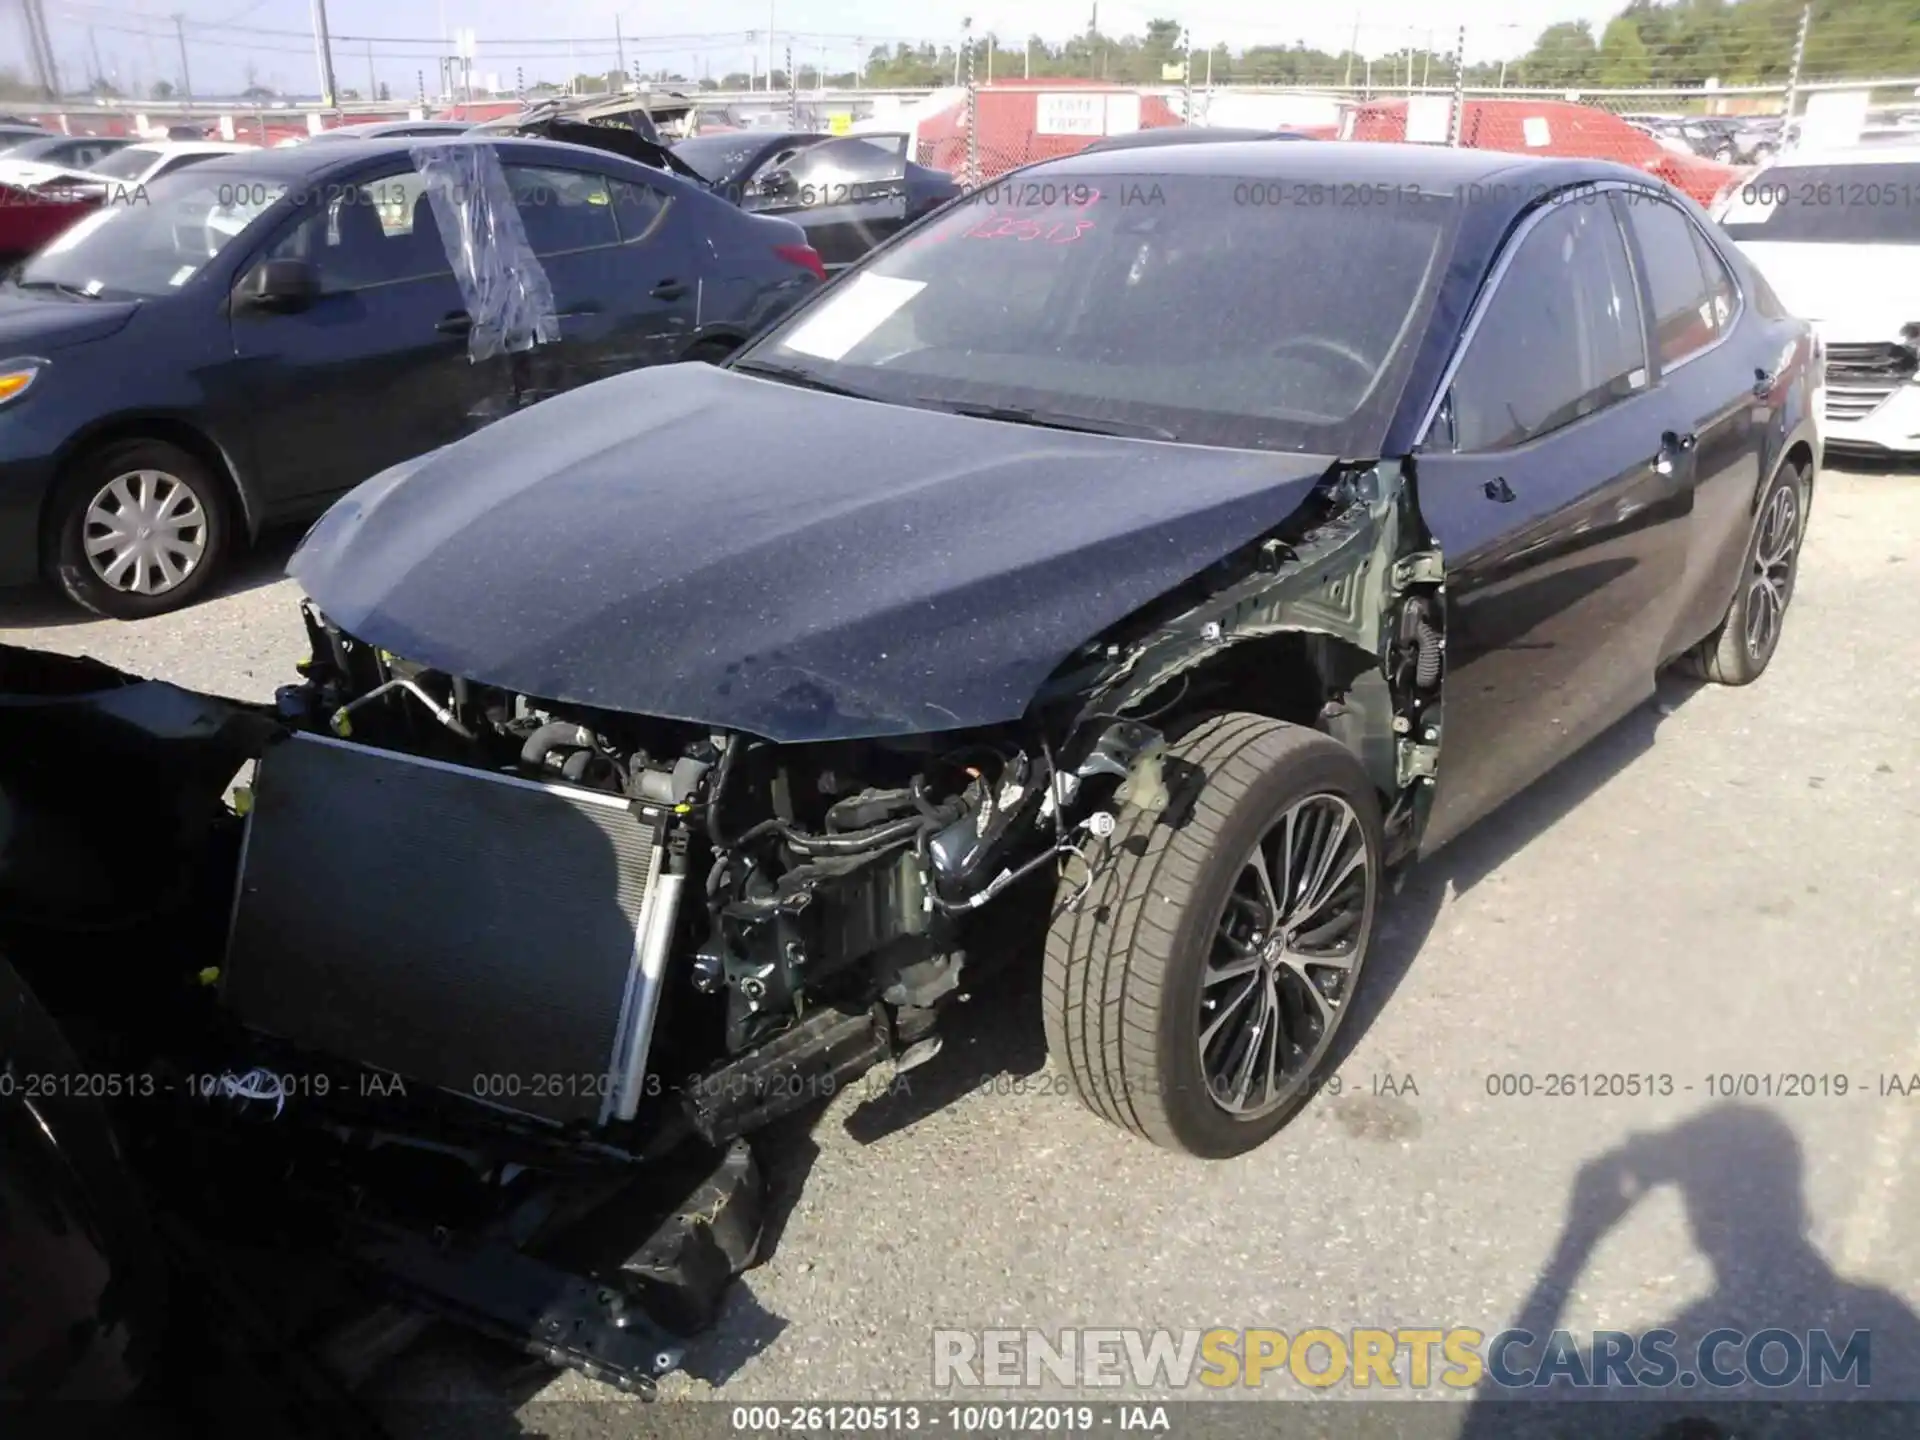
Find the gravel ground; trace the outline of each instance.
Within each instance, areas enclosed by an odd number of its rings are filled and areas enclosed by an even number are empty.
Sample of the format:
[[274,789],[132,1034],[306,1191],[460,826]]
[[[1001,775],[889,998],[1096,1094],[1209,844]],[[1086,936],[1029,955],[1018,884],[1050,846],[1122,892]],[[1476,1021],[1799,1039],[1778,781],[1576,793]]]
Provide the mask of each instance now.
[[[1883,1077],[1920,1075],[1920,745],[1913,730],[1920,656],[1920,476],[1833,469],[1823,476],[1787,637],[1766,679],[1746,691],[1663,683],[1662,696],[1414,874],[1390,908],[1341,1084],[1265,1149],[1234,1163],[1204,1165],[1159,1152],[1096,1121],[1050,1078],[1032,996],[977,996],[905,1097],[847,1097],[768,1140],[779,1218],[772,1256],[739,1286],[719,1331],[698,1341],[669,1394],[730,1400],[932,1395],[931,1327],[1470,1326],[1493,1332],[1526,1313],[1572,1327],[1876,1325],[1876,1374],[1920,1333],[1920,1177],[1913,1162],[1920,1098],[1882,1095]],[[0,612],[0,639],[80,652],[186,684],[261,699],[288,678],[302,641],[281,549],[260,557],[230,592],[183,614],[133,626],[77,621],[43,598],[13,599]],[[540,1407],[612,1394],[576,1376],[530,1382],[487,1348],[437,1336],[400,1361],[380,1385],[386,1399],[496,1396],[493,1405],[449,1407],[433,1430],[494,1433],[509,1409],[540,1431],[603,1429],[615,1411]],[[1490,1096],[1490,1075],[1672,1075],[1671,1095],[1616,1098]],[[1632,1139],[1657,1184],[1614,1224],[1574,1190],[1577,1171]],[[1768,1096],[1768,1076],[1846,1076],[1849,1095]],[[1592,1221],[1592,1240],[1563,1275],[1548,1268],[1563,1227]],[[1761,1076],[1754,1099],[1716,1096],[1709,1075]]]

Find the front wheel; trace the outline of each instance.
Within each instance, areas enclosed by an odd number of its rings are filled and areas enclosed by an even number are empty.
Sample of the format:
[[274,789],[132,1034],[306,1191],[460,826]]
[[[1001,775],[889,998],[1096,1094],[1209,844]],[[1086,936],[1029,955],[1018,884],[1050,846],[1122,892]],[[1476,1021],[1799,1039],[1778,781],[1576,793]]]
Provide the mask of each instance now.
[[96,613],[116,619],[139,619],[181,608],[202,594],[220,567],[228,539],[226,491],[203,463],[178,447],[155,439],[111,443],[81,458],[62,478],[50,506],[47,548],[53,578],[70,599]]
[[[1208,720],[1168,747],[1164,773],[1174,801],[1180,824],[1164,824],[1158,811],[1126,808],[1110,841],[1111,857],[1077,907],[1063,910],[1050,929],[1042,997],[1049,1051],[1094,1112],[1164,1147],[1208,1158],[1237,1156],[1268,1140],[1311,1099],[1360,982],[1380,895],[1383,845],[1378,796],[1364,770],[1345,748],[1317,731],[1237,712]],[[1078,890],[1080,876],[1063,879],[1062,899]]]
[[1699,678],[1731,687],[1752,683],[1763,674],[1777,649],[1796,584],[1800,547],[1805,532],[1808,477],[1804,468],[1790,464],[1779,471],[1761,501],[1759,516],[1746,553],[1739,585],[1719,626],[1683,657],[1683,669]]

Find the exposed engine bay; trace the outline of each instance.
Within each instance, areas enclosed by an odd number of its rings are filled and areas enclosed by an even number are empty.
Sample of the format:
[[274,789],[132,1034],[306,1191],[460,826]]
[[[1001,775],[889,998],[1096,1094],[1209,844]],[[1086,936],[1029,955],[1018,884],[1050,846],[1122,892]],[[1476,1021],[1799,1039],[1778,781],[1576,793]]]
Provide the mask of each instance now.
[[[0,735],[20,754],[58,740],[94,746],[96,782],[12,770],[3,791],[13,829],[0,879],[5,951],[61,1022],[86,1037],[88,1067],[176,1077],[161,1130],[149,1095],[120,1124],[147,1128],[145,1181],[180,1205],[214,1174],[221,1201],[192,1200],[198,1215],[251,1235],[250,1185],[290,1197],[257,1245],[286,1246],[291,1231],[397,1298],[644,1395],[679,1361],[679,1338],[713,1319],[725,1283],[757,1257],[759,1172],[742,1136],[828,1097],[877,1064],[905,1070],[936,1058],[942,1008],[1023,957],[982,941],[981,914],[1017,892],[1060,910],[1076,906],[1102,869],[1119,811],[1145,810],[1174,825],[1196,780],[1166,760],[1167,734],[1213,711],[1253,709],[1325,730],[1356,753],[1385,798],[1394,858],[1414,853],[1439,747],[1443,642],[1438,556],[1420,547],[1407,474],[1382,465],[1335,468],[1291,522],[1077,651],[1016,724],[920,735],[784,744],[700,724],[559,704],[435,670],[361,641],[306,604],[310,656],[270,707],[223,702],[78,661],[0,652]],[[91,817],[132,807],[169,818],[177,870],[149,875],[103,848]],[[125,928],[165,924],[169,962],[146,964],[103,1005],[97,976],[127,974]],[[112,972],[75,966],[75,935],[90,928]],[[63,892],[47,878],[77,854],[94,864]],[[115,925],[96,924],[99,894],[119,897]]]

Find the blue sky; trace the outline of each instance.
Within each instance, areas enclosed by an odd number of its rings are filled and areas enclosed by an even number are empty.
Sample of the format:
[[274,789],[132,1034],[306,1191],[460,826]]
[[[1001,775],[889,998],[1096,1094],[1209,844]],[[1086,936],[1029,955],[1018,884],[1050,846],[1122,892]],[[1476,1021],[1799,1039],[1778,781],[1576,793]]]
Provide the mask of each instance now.
[[[717,76],[749,65],[748,31],[764,64],[766,31],[774,30],[776,64],[791,43],[796,64],[848,70],[872,43],[953,42],[970,14],[977,34],[996,33],[1009,41],[1033,32],[1056,41],[1086,28],[1093,0],[929,0],[908,9],[891,0],[705,0],[676,9],[570,0],[530,6],[523,0],[327,0],[337,84],[366,91],[370,73],[403,97],[414,93],[417,71],[435,72],[439,38],[470,27],[477,36],[476,79],[493,73],[510,89],[518,66],[533,80],[565,78],[571,61],[578,70],[613,67],[616,16],[625,38],[625,59],[698,77],[704,66]],[[158,77],[178,81],[180,66],[169,14],[184,15],[193,84],[199,94],[238,91],[252,77],[289,94],[315,94],[319,89],[308,0],[43,0],[65,84],[74,87],[93,71],[96,48],[101,68],[125,90],[145,90]],[[1447,51],[1464,22],[1469,59],[1500,59],[1523,52],[1541,28],[1559,19],[1587,19],[1599,27],[1625,0],[1341,0],[1332,4],[1284,5],[1205,0],[1155,5],[1132,0],[1101,0],[1099,28],[1110,34],[1139,33],[1157,15],[1187,23],[1196,46],[1304,42],[1334,50],[1351,42],[1357,22],[1362,52],[1380,53],[1411,45]],[[9,7],[0,62],[25,69],[26,43],[16,7]]]

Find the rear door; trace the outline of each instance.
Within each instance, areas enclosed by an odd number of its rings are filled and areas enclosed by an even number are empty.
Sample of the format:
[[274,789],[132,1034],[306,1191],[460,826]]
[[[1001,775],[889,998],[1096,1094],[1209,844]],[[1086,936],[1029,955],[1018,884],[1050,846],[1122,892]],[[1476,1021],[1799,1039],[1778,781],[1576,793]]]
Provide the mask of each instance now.
[[417,172],[400,166],[362,181],[314,184],[312,202],[273,236],[258,257],[306,259],[319,269],[323,293],[307,310],[285,315],[235,307],[231,322],[238,383],[248,398],[259,487],[271,503],[308,504],[466,433],[489,386],[501,384],[502,370],[468,361],[466,308]]
[[537,347],[521,364],[522,403],[617,373],[679,358],[691,341],[696,323],[701,278],[708,268],[706,239],[683,212],[681,198],[665,188],[587,168],[508,163],[504,169],[531,246],[548,276],[562,333],[558,345]]
[[1679,585],[1680,602],[1663,649],[1663,660],[1685,649],[1717,625],[1733,591],[1749,531],[1745,520],[1757,496],[1769,430],[1780,402],[1771,382],[1779,357],[1754,354],[1735,337],[1744,301],[1734,277],[1701,227],[1672,199],[1652,191],[1632,189],[1616,197],[1636,249],[1643,301],[1651,321],[1656,386],[1671,410],[1673,427],[1695,445],[1685,497],[1693,508],[1686,567]]
[[1603,192],[1587,191],[1546,205],[1521,226],[1492,277],[1416,465],[1421,510],[1445,560],[1448,664],[1437,782],[1422,848],[1432,850],[1552,766],[1651,693],[1686,557],[1685,454],[1663,436],[1671,428],[1652,380],[1638,291],[1617,213]]

